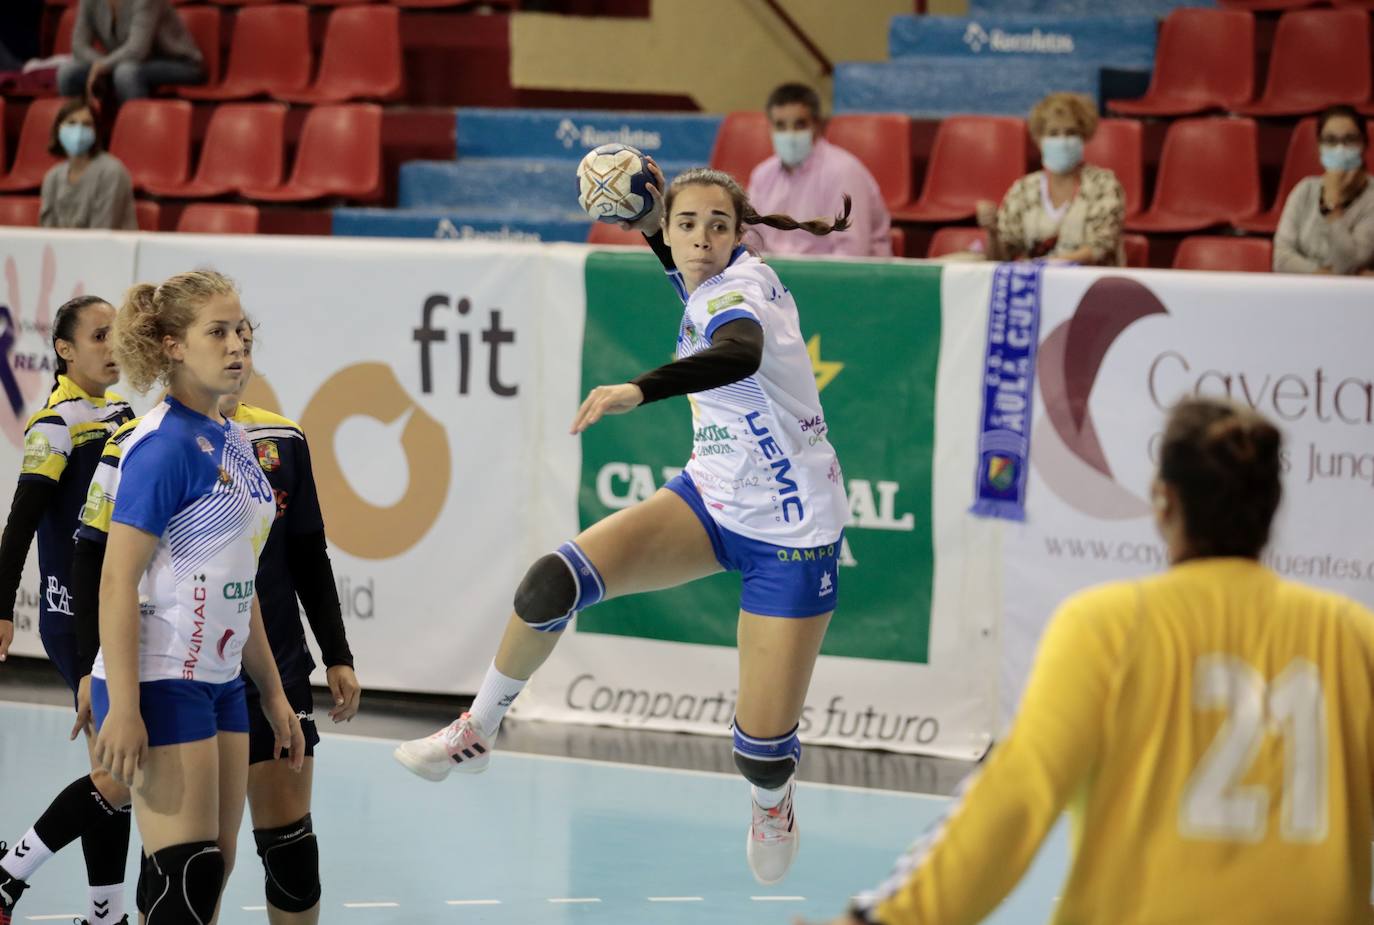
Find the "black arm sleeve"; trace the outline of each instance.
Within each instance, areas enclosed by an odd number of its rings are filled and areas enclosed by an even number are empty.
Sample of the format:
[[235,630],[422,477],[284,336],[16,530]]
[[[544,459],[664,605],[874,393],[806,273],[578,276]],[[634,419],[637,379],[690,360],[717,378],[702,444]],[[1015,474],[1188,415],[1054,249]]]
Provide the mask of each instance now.
[[332,567],[328,554],[325,532],[321,530],[313,533],[292,535],[288,539],[287,564],[296,592],[320,649],[326,668],[341,665],[353,667],[353,657],[347,641]]
[[79,677],[89,674],[99,648],[99,590],[106,543],[84,538],[78,538],[75,542],[71,581],[71,591],[77,646],[77,666]]
[[751,319],[740,318],[721,325],[712,336],[712,346],[690,357],[678,360],[636,377],[631,383],[640,388],[644,396],[644,404],[679,395],[699,392],[736,382],[756,373],[761,364],[764,341],[762,325]]
[[0,620],[13,620],[15,603],[25,563],[40,522],[57,491],[57,483],[44,479],[26,479],[18,482],[7,522],[0,540]]
[[652,235],[643,235],[663,266],[666,272],[672,272],[677,269],[670,248],[666,243],[661,230],[656,232]]

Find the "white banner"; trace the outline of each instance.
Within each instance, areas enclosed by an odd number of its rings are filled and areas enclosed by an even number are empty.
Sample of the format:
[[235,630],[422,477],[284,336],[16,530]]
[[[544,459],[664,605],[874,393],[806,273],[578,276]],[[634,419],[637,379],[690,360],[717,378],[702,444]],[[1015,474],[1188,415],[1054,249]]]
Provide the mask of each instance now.
[[527,564],[575,532],[579,442],[567,432],[578,405],[583,308],[583,248],[256,237],[236,239],[165,235],[145,238],[138,255],[137,278],[156,281],[195,267],[212,266],[237,280],[245,309],[259,325],[254,362],[262,377],[248,400],[278,410],[304,427],[310,446],[348,633],[362,684],[374,688],[454,693],[476,691],[510,613],[513,592]]
[[[5,500],[13,496],[23,455],[23,432],[29,416],[43,406],[54,382],[51,325],[58,308],[71,298],[92,293],[117,304],[131,282],[138,235],[73,231],[38,233],[25,229],[0,229],[0,259],[3,263],[4,282],[0,292],[0,380],[0,493]],[[17,655],[44,656],[38,629],[39,583],[36,540],[32,547],[16,601],[15,638],[10,651]],[[121,384],[114,390],[128,396]]]
[[[1253,407],[1280,426],[1286,437],[1284,499],[1265,562],[1285,576],[1319,585],[1374,605],[1374,368],[1367,346],[1374,341],[1370,286],[1365,281],[1277,276],[1070,269],[1049,269],[1045,275],[1032,457],[1025,524],[999,524],[1005,600],[1001,641],[1002,714],[1009,717],[1024,684],[1040,634],[1060,600],[1087,586],[1161,570],[1165,565],[1164,547],[1154,528],[1148,493],[1166,409],[1184,394],[1223,396]],[[946,321],[981,331],[986,319],[989,274],[982,268],[949,268],[944,279]],[[976,370],[981,358],[982,338],[969,336],[942,357],[942,365]],[[963,440],[976,440],[976,395],[961,384]]]

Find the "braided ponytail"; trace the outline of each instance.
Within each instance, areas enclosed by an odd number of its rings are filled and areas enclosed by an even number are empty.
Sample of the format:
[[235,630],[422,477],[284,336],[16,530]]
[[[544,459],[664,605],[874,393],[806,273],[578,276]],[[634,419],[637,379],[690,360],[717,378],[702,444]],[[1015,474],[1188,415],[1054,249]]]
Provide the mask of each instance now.
[[721,187],[731,198],[737,215],[737,229],[743,225],[764,225],[782,230],[802,230],[818,237],[849,229],[852,200],[848,194],[842,194],[843,210],[830,221],[819,219],[800,221],[786,214],[760,215],[749,201],[746,193],[734,177],[725,172],[709,168],[692,168],[678,175],[669,186],[665,199],[665,217],[671,213],[673,200],[681,189],[693,185],[707,185]]

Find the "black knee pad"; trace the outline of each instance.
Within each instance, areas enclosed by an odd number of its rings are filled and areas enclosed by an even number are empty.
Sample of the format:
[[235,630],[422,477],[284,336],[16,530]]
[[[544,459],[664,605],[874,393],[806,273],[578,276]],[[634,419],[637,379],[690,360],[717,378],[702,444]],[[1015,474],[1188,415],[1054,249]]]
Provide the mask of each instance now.
[[557,554],[548,554],[536,561],[526,573],[515,594],[514,609],[524,622],[537,629],[560,629],[575,611],[579,588],[567,562]]
[[313,830],[311,814],[306,814],[301,820],[289,825],[272,829],[254,830],[254,836],[265,873],[265,888],[266,898],[270,905],[284,912],[297,913],[308,911],[319,902],[322,890],[320,882],[318,845]]
[[148,903],[145,925],[208,925],[214,914],[223,884],[225,872],[224,858],[217,844],[211,840],[170,846],[150,855],[146,866],[146,895]]

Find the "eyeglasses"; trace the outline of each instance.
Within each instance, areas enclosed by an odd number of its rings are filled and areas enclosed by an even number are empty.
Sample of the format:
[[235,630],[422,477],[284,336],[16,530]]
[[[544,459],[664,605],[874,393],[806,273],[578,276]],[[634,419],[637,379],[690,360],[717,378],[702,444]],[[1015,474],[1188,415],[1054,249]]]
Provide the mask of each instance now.
[[1358,135],[1353,135],[1334,136],[1322,135],[1319,139],[1320,145],[1335,146],[1341,145],[1352,146],[1359,146],[1364,144],[1363,139]]

